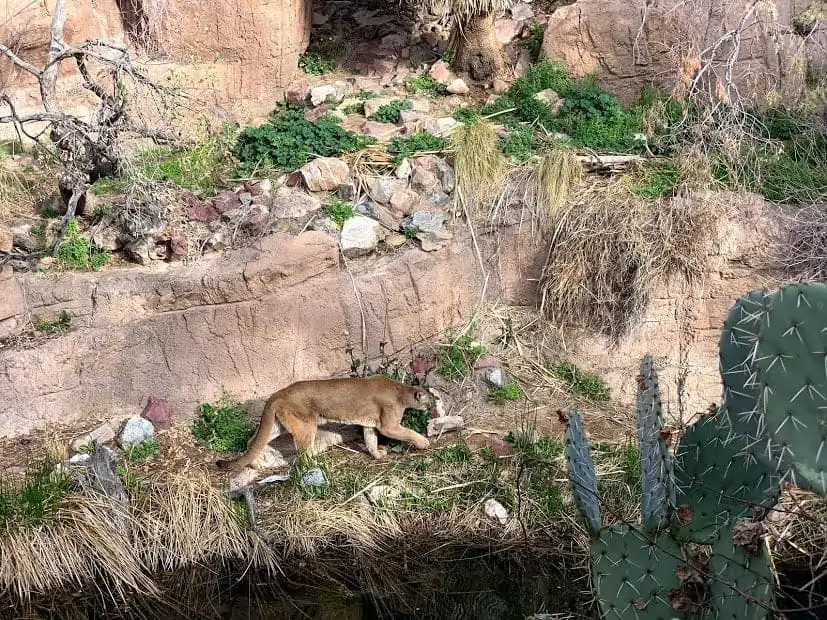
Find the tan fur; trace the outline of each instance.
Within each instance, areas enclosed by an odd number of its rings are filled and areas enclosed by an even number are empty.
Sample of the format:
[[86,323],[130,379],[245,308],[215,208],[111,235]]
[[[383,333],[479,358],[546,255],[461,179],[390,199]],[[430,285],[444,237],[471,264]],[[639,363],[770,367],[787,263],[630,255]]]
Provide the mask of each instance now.
[[377,431],[387,437],[405,441],[420,449],[428,448],[430,442],[420,434],[400,425],[406,408],[425,409],[431,405],[431,396],[425,388],[393,381],[382,375],[374,375],[369,377],[298,381],[274,393],[267,401],[256,434],[249,440],[247,453],[233,460],[222,460],[215,463],[219,468],[236,470],[253,463],[266,446],[285,429],[293,436],[297,450],[312,456],[325,448],[316,443],[318,423],[325,420],[363,426],[364,438],[369,453],[376,459],[383,458],[378,446]]

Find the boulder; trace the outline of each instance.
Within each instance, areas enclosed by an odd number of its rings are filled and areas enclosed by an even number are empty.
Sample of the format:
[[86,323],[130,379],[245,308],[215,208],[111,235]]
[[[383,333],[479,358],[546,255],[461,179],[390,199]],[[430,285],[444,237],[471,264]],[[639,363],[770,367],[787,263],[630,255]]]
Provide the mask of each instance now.
[[303,181],[308,190],[312,192],[331,191],[336,189],[341,185],[347,182],[350,177],[350,169],[346,162],[338,158],[326,157],[319,157],[305,164],[300,170]]

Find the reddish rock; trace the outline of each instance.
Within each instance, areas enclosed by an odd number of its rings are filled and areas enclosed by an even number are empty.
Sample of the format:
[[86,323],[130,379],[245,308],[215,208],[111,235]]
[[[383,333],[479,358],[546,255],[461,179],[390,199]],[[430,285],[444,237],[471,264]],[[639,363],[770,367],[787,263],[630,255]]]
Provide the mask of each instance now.
[[12,251],[13,243],[13,236],[11,231],[8,226],[4,223],[0,223],[0,252],[6,253],[10,253]]
[[169,242],[170,252],[170,260],[180,260],[187,256],[188,252],[188,243],[185,236],[178,234],[173,234],[170,238]]
[[430,75],[439,83],[446,85],[453,81],[456,77],[448,64],[443,60],[439,60],[432,65],[430,69]]
[[386,139],[400,132],[400,128],[396,125],[369,120],[364,123],[362,127],[361,132],[367,135],[381,139]]
[[305,185],[309,191],[314,192],[335,190],[342,184],[347,182],[350,177],[350,170],[348,164],[341,159],[329,157],[319,157],[305,164],[300,170],[301,175]]
[[501,20],[497,20],[495,24],[495,29],[499,42],[503,45],[507,45],[519,37],[524,25],[522,21],[505,19]]
[[390,203],[391,207],[396,210],[401,212],[406,215],[410,213],[413,208],[419,203],[420,197],[418,193],[410,189],[405,188],[396,192],[391,196]]
[[241,201],[236,193],[230,190],[223,190],[216,195],[212,200],[212,203],[215,209],[221,214],[223,214],[227,212],[241,207]]
[[187,207],[187,213],[190,219],[197,221],[208,223],[219,219],[221,215],[213,205],[206,203],[199,203]]
[[166,400],[152,396],[149,396],[145,407],[141,414],[142,417],[150,421],[157,430],[169,429],[172,425],[172,407]]
[[330,109],[325,105],[323,104],[315,108],[310,109],[306,111],[304,116],[305,120],[312,121],[322,117],[330,112]]

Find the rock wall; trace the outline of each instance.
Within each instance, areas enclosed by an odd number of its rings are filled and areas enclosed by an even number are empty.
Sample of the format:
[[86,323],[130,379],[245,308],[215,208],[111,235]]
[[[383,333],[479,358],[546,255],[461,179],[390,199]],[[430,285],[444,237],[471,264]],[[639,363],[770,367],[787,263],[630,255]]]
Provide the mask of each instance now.
[[[294,78],[299,58],[308,45],[312,15],[312,0],[238,0],[231,2],[207,2],[200,0],[79,0],[69,2],[64,38],[71,46],[92,38],[131,47],[137,57],[137,65],[164,86],[182,86],[188,94],[202,100],[193,104],[190,113],[207,112],[214,118],[246,119],[269,112]],[[24,59],[41,68],[48,52],[49,32],[54,1],[9,0],[0,11],[0,40],[14,49]],[[34,78],[2,58],[0,62],[0,86],[12,95],[21,113],[40,111],[40,99]],[[71,63],[67,62],[58,86],[61,101],[67,104],[67,110],[83,113],[88,102]],[[137,25],[145,17],[149,26]]]
[[[471,239],[461,231],[441,249],[430,253],[414,248],[387,255],[350,259],[346,270],[339,260],[337,240],[325,233],[310,231],[295,237],[281,233],[265,237],[258,247],[209,255],[194,264],[166,263],[148,267],[109,270],[100,274],[71,272],[58,275],[0,273],[0,329],[7,335],[17,333],[32,316],[54,319],[65,309],[72,317],[71,330],[34,346],[0,348],[0,436],[22,435],[54,421],[79,422],[90,417],[118,418],[138,414],[150,395],[168,399],[179,417],[194,417],[198,403],[218,399],[223,388],[242,398],[259,399],[295,380],[347,374],[347,344],[360,351],[363,318],[369,355],[375,355],[381,340],[389,342],[385,350],[407,352],[409,344],[437,336],[446,328],[465,323],[481,299],[481,281]],[[625,404],[634,402],[635,377],[641,356],[650,351],[656,358],[668,407],[673,416],[694,414],[721,398],[716,353],[720,326],[734,300],[752,288],[777,286],[777,277],[764,268],[766,254],[779,230],[777,214],[760,198],[724,193],[713,197],[723,211],[721,228],[711,250],[710,269],[704,281],[692,286],[676,279],[659,287],[640,326],[614,349],[595,336],[570,332],[565,337],[567,359],[606,377],[616,399]],[[517,225],[479,237],[485,261],[494,274],[487,288],[487,300],[515,306],[536,304],[536,283],[548,248]]]
[[[724,34],[740,27],[741,33],[737,57],[732,67],[732,76],[741,96],[760,99],[773,92],[787,101],[801,94],[809,64],[820,71],[824,64],[827,29],[821,24],[816,32],[803,36],[797,20],[811,4],[811,0],[781,0],[766,3],[740,3],[721,0],[578,0],[572,4],[558,8],[550,17],[543,44],[543,55],[562,59],[578,75],[595,71],[601,85],[627,103],[633,101],[644,87],[652,85],[683,93],[700,68],[699,56],[703,50],[705,58],[711,55],[710,51]],[[726,58],[734,48],[733,40],[727,39],[717,46],[712,70],[707,76],[722,76],[727,69]],[[706,84],[713,94],[718,91],[713,78]],[[746,12],[754,4],[755,12]]]

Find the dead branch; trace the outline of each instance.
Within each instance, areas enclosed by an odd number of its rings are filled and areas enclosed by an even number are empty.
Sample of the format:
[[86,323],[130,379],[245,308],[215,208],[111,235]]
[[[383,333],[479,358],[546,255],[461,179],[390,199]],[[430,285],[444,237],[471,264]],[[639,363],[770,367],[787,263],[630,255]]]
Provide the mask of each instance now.
[[[129,109],[134,93],[129,90],[130,85],[141,87],[160,97],[180,96],[179,92],[156,84],[134,66],[127,48],[96,40],[89,40],[77,48],[69,45],[62,39],[67,10],[66,0],[57,0],[50,30],[49,52],[44,67],[40,69],[19,57],[9,46],[0,42],[0,53],[17,67],[33,75],[38,81],[44,112],[20,116],[8,95],[0,96],[0,108],[5,107],[9,113],[0,114],[0,123],[13,123],[18,132],[37,143],[46,131],[63,168],[57,185],[67,209],[50,247],[55,247],[69,221],[76,214],[83,214],[86,191],[101,176],[118,175],[122,170],[117,147],[121,136],[128,133],[152,139],[155,143],[168,143],[175,140],[174,132],[151,129],[138,121]],[[93,94],[99,102],[92,121],[88,122],[62,111],[57,100],[57,80],[61,63],[67,60],[74,61],[84,89]],[[104,67],[97,79],[89,67],[90,61]],[[41,126],[44,122],[48,127],[32,133],[26,129],[30,126]]]

